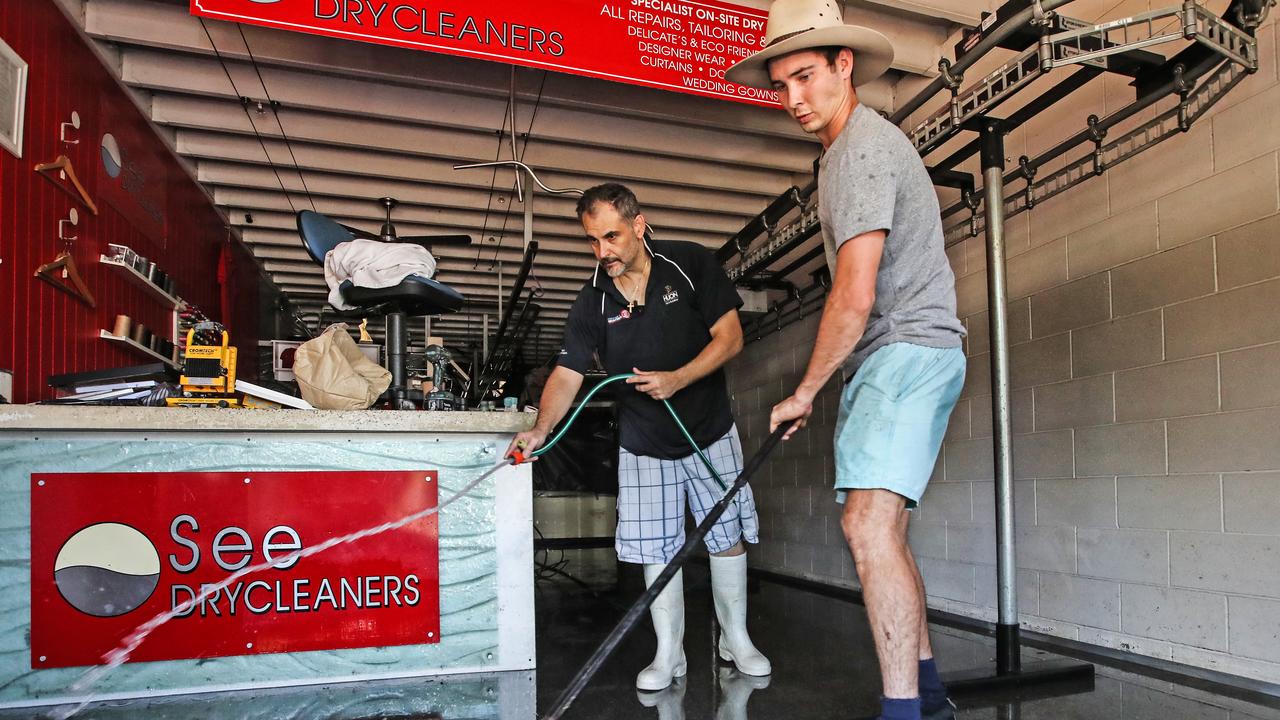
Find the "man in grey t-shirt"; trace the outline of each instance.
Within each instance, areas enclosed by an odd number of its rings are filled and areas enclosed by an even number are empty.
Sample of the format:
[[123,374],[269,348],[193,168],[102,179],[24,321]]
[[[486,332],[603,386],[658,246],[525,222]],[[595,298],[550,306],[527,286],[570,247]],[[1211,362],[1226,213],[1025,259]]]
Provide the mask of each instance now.
[[956,315],[954,277],[943,246],[943,230],[937,198],[924,164],[903,132],[866,106],[858,103],[821,158],[819,176],[819,210],[827,259],[832,276],[836,277],[838,249],[848,240],[880,230],[886,233],[875,281],[875,294],[865,330],[843,368],[850,377],[875,351],[890,344],[904,342],[934,348],[959,348],[964,330]]
[[856,88],[882,74],[892,60],[893,50],[885,36],[867,28],[843,25],[840,7],[834,0],[776,0],[770,10],[765,49],[727,71],[731,82],[776,89],[783,108],[824,144],[818,187],[823,239],[833,278],[806,373],[792,395],[771,410],[771,429],[795,419],[784,440],[805,424],[817,393],[841,365],[851,377],[841,394],[834,449],[837,499],[844,503],[841,525],[859,574],[881,668],[883,691],[881,719],[894,720],[954,717],[934,664],[925,615],[925,589],[907,542],[909,511],[922,497],[964,379],[963,329],[956,316],[954,278],[944,251],[939,205],[922,161],[902,132],[858,101]]

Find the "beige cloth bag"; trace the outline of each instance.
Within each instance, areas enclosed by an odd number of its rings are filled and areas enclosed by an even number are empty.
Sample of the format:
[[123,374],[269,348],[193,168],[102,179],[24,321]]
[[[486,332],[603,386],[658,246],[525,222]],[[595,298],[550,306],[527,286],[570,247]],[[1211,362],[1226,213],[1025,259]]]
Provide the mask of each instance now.
[[317,409],[346,410],[361,410],[370,408],[389,386],[392,379],[391,373],[365,357],[348,333],[348,326],[342,322],[330,326],[318,337],[304,343],[297,349],[293,369],[303,398]]

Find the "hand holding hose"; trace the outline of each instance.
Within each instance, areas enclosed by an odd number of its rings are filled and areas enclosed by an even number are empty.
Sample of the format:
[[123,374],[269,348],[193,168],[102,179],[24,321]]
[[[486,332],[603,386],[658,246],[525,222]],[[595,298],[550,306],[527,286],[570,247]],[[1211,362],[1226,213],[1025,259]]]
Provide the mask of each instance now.
[[532,454],[546,441],[547,433],[536,428],[518,433],[512,441],[503,456],[515,458],[515,464],[534,461],[538,458]]
[[633,367],[634,376],[627,379],[626,383],[634,386],[637,390],[646,394],[655,400],[668,400],[687,385],[679,371],[644,371]]

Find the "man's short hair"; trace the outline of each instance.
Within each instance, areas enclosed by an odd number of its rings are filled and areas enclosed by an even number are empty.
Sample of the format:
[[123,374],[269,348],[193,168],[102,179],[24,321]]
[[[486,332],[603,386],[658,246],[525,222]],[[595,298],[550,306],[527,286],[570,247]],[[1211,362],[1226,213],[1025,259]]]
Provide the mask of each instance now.
[[[852,49],[842,46],[821,46],[819,47],[809,48],[795,51],[795,53],[790,53],[787,55],[803,52],[816,52],[824,57],[829,67],[834,70],[839,55],[842,50],[848,50],[852,53]],[[779,58],[771,58],[765,65],[767,70],[771,63]]]
[[605,183],[588,189],[579,200],[576,207],[577,216],[580,220],[586,214],[593,213],[595,206],[599,203],[605,203],[613,207],[625,221],[631,222],[640,212],[636,196],[630,189],[623,185],[616,183]]
[[838,57],[840,52],[848,48],[840,46],[824,46],[816,49],[826,58],[829,66],[834,66]]
[[828,46],[816,48],[826,59],[828,66],[834,70],[840,52],[844,50],[849,50],[852,54],[852,49],[841,46]]

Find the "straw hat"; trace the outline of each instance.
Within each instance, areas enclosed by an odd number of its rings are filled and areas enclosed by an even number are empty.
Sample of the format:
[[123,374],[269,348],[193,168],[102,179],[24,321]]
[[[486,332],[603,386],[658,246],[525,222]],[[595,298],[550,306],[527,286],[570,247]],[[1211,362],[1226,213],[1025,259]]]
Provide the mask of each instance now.
[[767,66],[769,60],[798,51],[833,46],[851,48],[855,57],[852,79],[853,85],[860,86],[877,78],[889,68],[894,54],[891,44],[883,34],[867,27],[844,24],[839,3],[835,0],[775,0],[770,9],[765,37],[766,45],[763,50],[739,62],[727,70],[726,77],[729,81],[748,86],[769,89],[772,85]]

